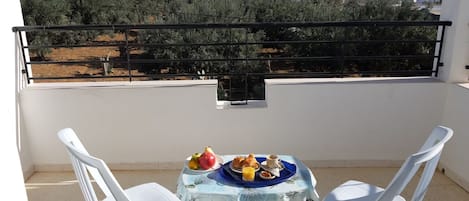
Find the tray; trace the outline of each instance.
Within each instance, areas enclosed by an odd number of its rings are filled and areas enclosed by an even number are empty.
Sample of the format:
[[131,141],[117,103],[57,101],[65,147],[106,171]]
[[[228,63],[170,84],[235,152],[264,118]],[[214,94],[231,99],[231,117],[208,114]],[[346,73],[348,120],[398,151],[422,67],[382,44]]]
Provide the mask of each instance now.
[[[242,181],[242,173],[233,172],[230,167],[232,160],[222,165],[218,172],[223,180],[234,185],[239,186],[251,188],[256,188],[270,186],[275,185],[281,183],[285,181],[296,173],[296,165],[287,162],[282,160],[282,162],[285,168],[280,171],[280,176],[273,179],[268,180],[262,179],[259,175],[260,171],[256,172],[255,179],[254,181]],[[267,159],[264,157],[256,157],[256,159],[260,164]]]

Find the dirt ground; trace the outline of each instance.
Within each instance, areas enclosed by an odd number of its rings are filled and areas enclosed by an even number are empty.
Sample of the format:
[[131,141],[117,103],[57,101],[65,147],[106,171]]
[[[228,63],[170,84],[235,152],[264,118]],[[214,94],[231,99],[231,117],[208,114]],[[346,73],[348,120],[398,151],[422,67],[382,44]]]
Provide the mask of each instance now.
[[[102,64],[34,64],[32,67],[32,77],[77,77],[72,79],[35,80],[36,83],[45,82],[90,82],[113,81],[126,81],[130,79],[126,78],[104,78],[82,79],[85,77],[89,78],[92,77],[99,77],[104,75],[104,69]],[[79,48],[53,48],[49,54],[47,54],[47,59],[51,61],[69,61],[92,60],[98,61],[102,58],[106,58],[109,54],[109,59],[118,58],[119,56],[119,49],[116,47],[81,47]],[[114,41],[112,42],[124,41],[124,34],[115,34],[112,36],[106,35],[102,36],[98,36],[94,42]],[[129,71],[125,66],[123,67],[114,66],[108,76],[129,76]],[[138,75],[143,75],[145,74],[135,69],[131,69],[131,73],[133,76]],[[148,78],[133,78],[133,80],[148,80]],[[132,54],[138,53],[138,51],[133,50]],[[30,56],[35,57],[34,52]]]
[[[117,63],[112,66],[112,71],[107,74],[107,76],[122,76],[117,78],[102,78],[105,74],[103,63],[94,63],[92,64],[32,64],[32,78],[39,78],[68,77],[67,79],[35,79],[34,83],[53,82],[94,82],[117,81],[129,81],[129,70],[125,63]],[[118,47],[77,47],[73,48],[53,48],[50,53],[46,55],[46,60],[51,61],[82,61],[86,60],[99,61],[107,57],[111,60],[125,60],[125,58],[120,58],[120,52]],[[97,37],[93,42],[93,43],[97,44],[105,42],[124,42],[125,38],[124,34],[113,34],[112,36],[108,35],[102,35]],[[135,76],[145,76],[145,73],[138,70],[141,66],[137,66],[131,66],[130,73],[133,76],[132,80],[149,80],[152,78],[144,77],[133,77]],[[269,60],[266,65],[269,72],[284,73],[292,72],[294,68],[290,66],[282,68],[271,68],[270,62]],[[278,54],[279,50],[271,48],[266,48],[261,50],[260,54]],[[133,49],[129,51],[131,55],[138,55],[144,52],[142,49]],[[188,79],[192,79],[189,77],[171,77],[163,79],[175,79],[179,80]],[[32,58],[37,60],[35,53],[30,53]],[[130,36],[129,41],[135,40],[135,36]],[[164,68],[160,73],[167,73]]]

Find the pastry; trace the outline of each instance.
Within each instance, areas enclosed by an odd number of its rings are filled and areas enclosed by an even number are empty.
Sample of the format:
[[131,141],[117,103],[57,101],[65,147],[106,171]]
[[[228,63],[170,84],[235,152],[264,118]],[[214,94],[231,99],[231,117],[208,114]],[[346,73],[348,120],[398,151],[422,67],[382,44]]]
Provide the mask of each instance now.
[[249,154],[248,157],[240,156],[236,156],[233,160],[231,165],[231,169],[232,168],[239,171],[240,169],[241,171],[242,167],[251,167],[257,170],[259,169],[259,164],[255,157],[254,158],[254,154]]
[[243,165],[244,166],[252,167],[256,169],[260,168],[259,167],[259,164],[254,156],[254,154],[249,154],[247,158],[244,160]]
[[232,167],[235,169],[239,169],[239,171],[242,167],[244,163],[245,159],[246,158],[242,156],[238,156],[234,158],[232,163]]

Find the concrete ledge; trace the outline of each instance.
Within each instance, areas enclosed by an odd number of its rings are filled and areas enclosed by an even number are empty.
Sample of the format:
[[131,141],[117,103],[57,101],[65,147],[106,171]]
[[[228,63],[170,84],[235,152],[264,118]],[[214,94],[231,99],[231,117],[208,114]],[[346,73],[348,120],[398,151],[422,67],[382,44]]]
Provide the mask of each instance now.
[[162,81],[134,81],[130,82],[126,81],[106,82],[75,82],[53,83],[35,83],[28,86],[27,88],[40,89],[69,89],[92,88],[146,88],[169,87],[181,87],[202,86],[206,85],[211,86],[217,86],[217,80],[164,80]]
[[267,102],[264,100],[248,100],[247,104],[235,105],[237,104],[231,104],[231,101],[216,101],[217,103],[216,108],[219,109],[237,109],[256,108],[266,108],[267,106]]
[[443,83],[443,82],[433,77],[429,77],[423,76],[425,77],[376,77],[364,78],[360,77],[354,78],[293,78],[271,79],[265,79],[266,85],[285,85],[306,84],[336,84],[340,83],[347,84],[355,84],[370,83],[374,84],[407,83]]

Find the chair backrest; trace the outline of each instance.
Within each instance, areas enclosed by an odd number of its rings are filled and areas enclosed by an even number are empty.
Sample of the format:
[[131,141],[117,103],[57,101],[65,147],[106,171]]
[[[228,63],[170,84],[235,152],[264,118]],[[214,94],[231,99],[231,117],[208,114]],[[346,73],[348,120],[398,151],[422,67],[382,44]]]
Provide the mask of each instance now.
[[120,201],[129,201],[129,199],[122,188],[117,181],[103,160],[89,155],[85,148],[72,129],[66,128],[59,131],[58,134],[59,139],[64,143],[71,159],[72,165],[77,178],[79,180],[79,184],[86,201],[97,201],[97,197],[92,185],[88,172],[90,174],[107,197],[114,197],[115,200]]
[[422,164],[426,163],[420,180],[415,190],[411,201],[422,201],[429,185],[438,163],[444,144],[453,136],[453,130],[449,128],[441,126],[436,126],[424,144],[418,152],[408,157],[393,179],[386,188],[384,192],[380,195],[376,201],[391,201],[396,195],[400,195],[410,181],[419,169]]

